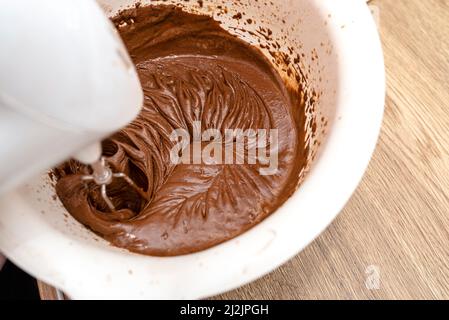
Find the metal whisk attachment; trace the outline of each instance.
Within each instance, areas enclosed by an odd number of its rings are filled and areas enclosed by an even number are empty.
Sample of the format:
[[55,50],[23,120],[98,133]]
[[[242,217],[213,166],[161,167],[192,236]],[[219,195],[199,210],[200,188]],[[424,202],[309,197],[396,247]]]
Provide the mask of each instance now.
[[120,172],[118,173],[113,173],[111,169],[107,163],[104,157],[99,160],[91,165],[93,172],[91,175],[87,175],[82,177],[82,181],[94,181],[100,188],[101,195],[103,199],[111,211],[113,212],[116,210],[114,205],[111,200],[108,196],[107,191],[107,186],[112,183],[114,178],[120,178],[125,180],[143,199],[148,200],[146,194],[125,174]]

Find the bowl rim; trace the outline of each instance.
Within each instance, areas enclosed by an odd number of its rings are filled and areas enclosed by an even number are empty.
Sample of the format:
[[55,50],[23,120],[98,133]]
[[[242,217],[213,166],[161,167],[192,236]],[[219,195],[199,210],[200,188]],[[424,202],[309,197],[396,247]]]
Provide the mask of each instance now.
[[[238,237],[213,248],[190,255],[166,258],[148,257],[130,253],[116,248],[110,250],[81,243],[69,243],[65,235],[30,217],[34,208],[24,202],[19,192],[14,192],[0,200],[0,211],[10,210],[13,202],[20,213],[14,220],[17,225],[35,223],[40,232],[25,241],[16,242],[23,237],[2,227],[6,220],[0,216],[0,245],[6,256],[23,269],[38,278],[63,290],[74,299],[94,298],[197,299],[215,295],[234,289],[257,279],[283,264],[301,251],[326,229],[346,204],[362,178],[374,151],[382,123],[385,98],[385,70],[380,38],[370,12],[364,2],[354,0],[344,4],[357,18],[353,25],[344,29],[334,28],[341,48],[339,55],[344,73],[340,74],[342,92],[337,96],[338,116],[328,136],[326,144],[301,187],[280,209],[256,226]],[[321,10],[328,12],[339,12],[334,1],[321,1]],[[321,202],[318,194],[310,196],[317,188],[329,198]],[[78,250],[84,250],[84,260],[75,258]],[[42,259],[46,263],[35,264],[36,259]],[[307,208],[307,215],[296,213]],[[142,279],[149,282],[142,288]],[[117,265],[106,265],[113,260]],[[131,267],[134,275],[128,274]],[[111,268],[105,273],[105,267]]]

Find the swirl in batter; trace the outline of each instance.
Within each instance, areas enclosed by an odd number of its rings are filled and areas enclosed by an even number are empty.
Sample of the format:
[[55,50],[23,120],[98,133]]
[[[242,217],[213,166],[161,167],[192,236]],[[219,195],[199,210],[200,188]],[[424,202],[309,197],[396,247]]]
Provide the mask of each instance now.
[[[113,169],[128,174],[147,195],[150,201],[145,201],[118,179],[109,188],[109,195],[118,210],[111,214],[100,197],[97,186],[81,181],[80,176],[89,172],[87,167],[71,161],[54,170],[58,179],[56,187],[57,194],[68,211],[79,221],[115,245],[146,255],[170,256],[197,252],[238,236],[264,219],[284,203],[297,188],[301,173],[306,164],[307,151],[304,144],[304,108],[300,92],[289,91],[278,74],[260,51],[231,35],[210,17],[190,14],[178,8],[166,6],[148,6],[125,11],[113,20],[126,44],[139,74],[145,96],[143,111],[135,121],[103,143],[104,153]],[[279,129],[278,168],[276,175],[262,176],[259,171],[261,164],[173,164],[170,160],[170,152],[175,143],[170,138],[172,131],[180,128],[192,133],[193,122],[201,121],[202,130],[213,128],[223,132],[227,129]]]

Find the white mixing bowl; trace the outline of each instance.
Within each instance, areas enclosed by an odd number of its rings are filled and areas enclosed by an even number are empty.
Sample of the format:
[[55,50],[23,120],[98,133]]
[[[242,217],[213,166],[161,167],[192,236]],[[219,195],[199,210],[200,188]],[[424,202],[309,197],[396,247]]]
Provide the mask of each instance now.
[[[220,3],[229,9],[228,15],[219,17],[227,29],[242,22],[229,17],[239,12],[245,13],[244,18],[250,18],[271,29],[275,38],[287,37],[280,44],[293,46],[295,51],[304,54],[303,68],[308,74],[310,87],[322,93],[315,111],[315,117],[325,117],[327,134],[318,138],[322,143],[320,150],[303,184],[287,203],[263,222],[237,238],[205,251],[184,256],[163,258],[138,255],[111,246],[75,221],[54,197],[54,191],[47,174],[33,179],[28,185],[0,199],[0,250],[12,261],[35,277],[61,289],[73,298],[133,298],[166,299],[200,298],[210,296],[241,286],[269,272],[297,254],[326,228],[344,206],[357,186],[367,166],[375,146],[382,120],[385,91],[383,56],[377,30],[368,8],[363,0],[273,0],[274,4],[265,5],[249,0],[239,1],[205,1],[201,8],[197,1],[181,2],[190,10],[207,13]],[[136,1],[100,0],[101,4],[110,15]],[[246,33],[245,39],[254,42]]]

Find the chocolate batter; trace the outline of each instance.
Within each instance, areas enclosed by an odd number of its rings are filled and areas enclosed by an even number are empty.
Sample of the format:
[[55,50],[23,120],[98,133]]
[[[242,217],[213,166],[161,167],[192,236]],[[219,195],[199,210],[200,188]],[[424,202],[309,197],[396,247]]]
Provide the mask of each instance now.
[[[306,164],[304,107],[301,102],[301,92],[290,91],[260,51],[231,35],[210,17],[190,14],[172,6],[148,6],[125,11],[113,19],[132,57],[140,77],[145,97],[143,110],[134,122],[104,142],[104,154],[114,170],[125,172],[148,194],[149,201],[144,200],[120,180],[115,180],[109,188],[109,194],[118,210],[111,214],[99,196],[98,187],[81,181],[80,176],[90,170],[73,160],[54,170],[58,179],[56,191],[67,210],[79,221],[115,245],[146,255],[171,256],[196,252],[216,245],[241,234],[261,221],[281,206],[297,187],[301,171]],[[194,121],[201,121],[202,129],[215,128],[222,132],[226,129],[279,129],[279,166],[276,175],[262,176],[259,171],[261,164],[226,165],[188,164],[173,164],[170,160],[170,151],[175,143],[169,139],[173,129],[183,128],[192,134]]]

